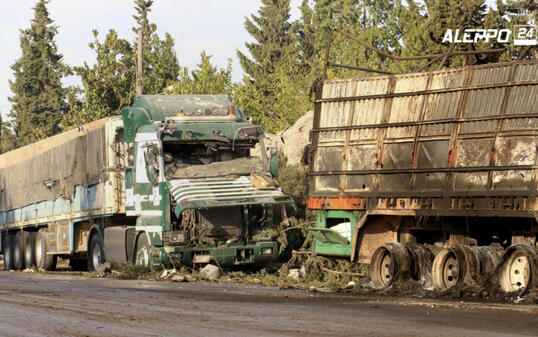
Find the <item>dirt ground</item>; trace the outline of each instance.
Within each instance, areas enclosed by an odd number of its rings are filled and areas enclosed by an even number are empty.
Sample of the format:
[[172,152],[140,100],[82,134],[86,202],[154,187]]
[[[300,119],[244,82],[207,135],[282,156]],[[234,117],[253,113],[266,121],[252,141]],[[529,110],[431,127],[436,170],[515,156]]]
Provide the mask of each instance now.
[[354,294],[323,294],[235,284],[220,284],[204,282],[182,283],[88,278],[66,274],[47,274],[1,271],[0,276],[0,335],[5,336],[267,336],[281,335],[288,336],[489,336],[538,335],[538,305],[484,304],[388,297],[362,296]]

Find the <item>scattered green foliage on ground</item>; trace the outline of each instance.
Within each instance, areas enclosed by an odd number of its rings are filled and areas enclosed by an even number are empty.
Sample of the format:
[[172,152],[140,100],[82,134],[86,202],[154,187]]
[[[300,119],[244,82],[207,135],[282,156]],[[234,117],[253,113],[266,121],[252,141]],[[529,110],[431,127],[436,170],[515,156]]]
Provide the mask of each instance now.
[[123,279],[134,279],[155,280],[159,280],[159,270],[154,270],[133,264],[134,263],[129,263],[111,262],[111,267],[110,276],[114,278]]
[[[289,261],[283,264],[276,270],[269,267],[254,271],[237,271],[231,272],[223,276],[219,281],[229,283],[257,284],[267,286],[274,286],[279,287],[318,290],[335,290],[344,289],[350,287],[350,281],[354,281],[357,284],[364,282],[367,278],[367,268],[363,265],[353,264],[346,260],[334,259],[318,256],[313,256],[302,252],[294,254]],[[293,271],[290,275],[290,270],[298,271],[299,277],[292,277]]]

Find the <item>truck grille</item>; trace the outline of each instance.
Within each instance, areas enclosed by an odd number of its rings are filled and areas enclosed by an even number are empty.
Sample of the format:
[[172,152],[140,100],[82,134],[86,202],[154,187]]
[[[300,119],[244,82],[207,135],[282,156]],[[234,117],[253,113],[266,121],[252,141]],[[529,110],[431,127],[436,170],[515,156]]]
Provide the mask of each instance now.
[[239,178],[224,178],[186,179],[172,180],[168,182],[170,191],[176,202],[180,203],[198,201],[231,202],[247,202],[274,203],[276,198],[284,197],[283,193],[277,190],[260,190],[255,188],[250,178],[244,176]]

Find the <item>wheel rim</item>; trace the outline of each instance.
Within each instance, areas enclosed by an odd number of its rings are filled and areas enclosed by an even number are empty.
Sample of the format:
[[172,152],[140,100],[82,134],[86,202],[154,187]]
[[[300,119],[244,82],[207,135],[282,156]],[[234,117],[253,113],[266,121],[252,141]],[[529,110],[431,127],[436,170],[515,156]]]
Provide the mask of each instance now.
[[452,249],[443,249],[438,253],[434,259],[432,267],[432,280],[436,288],[440,290],[445,290],[453,287],[460,281],[461,275],[459,260],[455,253]]
[[101,259],[101,252],[99,246],[97,242],[96,241],[93,245],[92,250],[92,259],[93,269],[96,270],[97,270],[99,265],[100,265]]
[[149,253],[146,247],[143,247],[137,251],[136,260],[136,264],[137,266],[148,267],[149,265]]
[[42,261],[43,255],[43,249],[42,242],[40,238],[39,237],[36,241],[35,246],[35,253],[36,263],[39,267],[40,266]]
[[447,258],[444,264],[443,271],[443,277],[444,283],[446,288],[450,288],[457,284],[459,277],[459,273],[458,260],[452,252]]
[[506,292],[511,292],[523,290],[528,286],[530,279],[530,265],[528,257],[522,253],[514,254],[507,260],[503,269],[503,274],[501,277],[501,285],[502,289]]
[[394,260],[390,250],[385,247],[381,246],[376,251],[372,257],[371,266],[371,278],[373,285],[377,288],[384,288],[388,286],[393,282],[394,276]]
[[393,278],[393,274],[391,266],[392,266],[392,259],[391,255],[387,250],[381,259],[380,278],[384,285],[385,285],[389,284],[392,280]]

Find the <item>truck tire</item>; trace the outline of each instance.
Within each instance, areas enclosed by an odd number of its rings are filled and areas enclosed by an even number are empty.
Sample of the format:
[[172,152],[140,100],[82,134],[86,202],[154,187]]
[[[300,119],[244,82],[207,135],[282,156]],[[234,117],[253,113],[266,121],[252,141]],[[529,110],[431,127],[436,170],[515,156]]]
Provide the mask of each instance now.
[[26,267],[29,268],[35,267],[36,263],[35,258],[35,248],[36,232],[25,232],[25,236],[24,257]]
[[98,233],[94,233],[91,238],[88,253],[87,264],[88,262],[88,271],[97,271],[100,264],[102,264],[104,255],[103,249],[100,237]]
[[13,247],[13,263],[14,269],[18,270],[22,270],[25,269],[24,248],[24,235],[23,237],[24,232],[22,231],[18,231],[15,235]]
[[13,261],[13,235],[9,234],[7,233],[9,232],[4,232],[2,235],[2,243],[4,259],[4,269],[7,270],[13,270],[14,266]]
[[140,266],[147,268],[152,267],[150,262],[151,258],[150,252],[151,247],[148,241],[146,233],[143,232],[139,234],[137,240],[135,254],[135,262],[134,260],[135,265]]
[[47,240],[43,232],[38,232],[36,237],[34,250],[35,254],[36,267],[40,270],[45,271],[51,271],[56,268],[57,256],[49,254],[48,253],[50,250],[48,246]]

